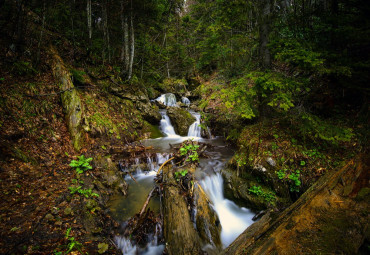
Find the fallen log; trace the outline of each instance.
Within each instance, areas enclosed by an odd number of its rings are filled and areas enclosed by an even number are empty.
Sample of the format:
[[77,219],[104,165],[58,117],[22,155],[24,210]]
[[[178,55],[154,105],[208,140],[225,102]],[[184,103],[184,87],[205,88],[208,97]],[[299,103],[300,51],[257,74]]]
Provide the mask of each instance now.
[[253,224],[236,239],[222,254],[228,255],[243,254],[358,254],[358,250],[369,237],[368,224],[370,219],[369,214],[364,214],[363,211],[369,211],[369,186],[369,156],[365,155],[354,159],[341,169],[327,174],[311,187],[293,204],[277,217],[272,217],[270,213],[263,216],[260,221]]
[[164,225],[164,234],[167,246],[167,251],[169,255],[186,255],[201,254],[200,242],[199,237],[191,221],[190,214],[188,210],[188,206],[183,196],[179,194],[179,188],[173,176],[172,169],[170,166],[165,166],[163,172],[163,203]]

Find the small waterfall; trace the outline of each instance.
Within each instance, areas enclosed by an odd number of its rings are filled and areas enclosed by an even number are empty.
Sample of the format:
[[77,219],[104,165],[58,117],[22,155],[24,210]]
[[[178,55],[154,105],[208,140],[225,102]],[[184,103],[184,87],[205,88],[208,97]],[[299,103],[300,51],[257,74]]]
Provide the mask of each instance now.
[[120,249],[124,255],[134,255],[138,254],[147,255],[159,255],[163,253],[165,246],[164,244],[159,244],[158,240],[159,238],[158,237],[162,235],[161,227],[159,223],[158,225],[157,223],[155,232],[151,239],[152,239],[147,245],[146,247],[139,247],[131,242],[128,238],[121,236],[117,236],[113,239],[117,245],[118,249]]
[[170,93],[165,93],[167,94],[163,94],[159,97],[155,99],[155,100],[164,104],[165,105],[170,107],[177,106],[176,103],[177,103],[176,98],[176,96],[174,94]]
[[200,117],[201,117],[199,113],[189,111],[196,119],[196,121],[189,127],[188,134],[189,137],[196,137],[200,138],[201,136],[201,129],[202,131],[200,124]]
[[177,136],[177,134],[176,134],[169,118],[165,110],[161,110],[160,113],[162,116],[162,118],[160,122],[160,130],[167,136]]
[[238,206],[233,202],[229,200],[224,198],[223,187],[223,181],[222,177],[220,173],[215,174],[210,176],[205,177],[200,183],[213,205],[216,212],[218,216],[222,227],[221,234],[221,239],[225,248],[229,245],[249,226],[253,223],[252,219],[255,215],[249,210]]
[[185,104],[187,106],[191,105],[190,104],[190,100],[186,97],[182,97],[181,99],[183,104]]

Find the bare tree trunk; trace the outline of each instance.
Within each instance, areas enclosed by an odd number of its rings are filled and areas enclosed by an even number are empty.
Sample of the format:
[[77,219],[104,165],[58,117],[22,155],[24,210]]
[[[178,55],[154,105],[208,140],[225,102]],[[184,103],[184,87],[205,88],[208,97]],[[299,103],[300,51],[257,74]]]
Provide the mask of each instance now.
[[40,60],[41,43],[43,38],[43,34],[45,25],[46,13],[46,0],[43,0],[43,10],[42,23],[42,27],[40,32],[40,36],[38,44],[38,48],[36,60],[36,65],[38,65]]
[[122,38],[122,43],[120,59],[121,62],[124,63],[125,55],[125,47],[124,40],[125,36],[124,29],[125,25],[124,14],[124,2],[125,1],[121,0],[121,22]]
[[260,23],[259,27],[260,29],[259,34],[260,32],[260,54],[262,66],[265,68],[269,68],[271,65],[271,59],[270,52],[268,48],[270,29],[270,21],[271,9],[270,11],[271,5],[270,0],[262,0],[261,6]]
[[121,74],[124,79],[126,79],[128,75],[130,58],[129,51],[129,33],[128,22],[128,18],[129,17],[125,16],[123,18],[123,38],[124,36],[123,44],[123,48],[124,54],[123,52],[124,57],[123,62],[123,67],[122,74]]
[[130,51],[131,49],[130,56],[129,66],[128,75],[128,80],[130,80],[132,78],[133,64],[134,59],[135,45],[134,29],[133,22],[133,15],[131,10],[130,21],[130,26],[131,34],[130,38],[131,40]]
[[87,19],[88,31],[88,35],[89,43],[91,42],[92,36],[92,11],[91,0],[87,0]]
[[103,27],[104,46],[103,55],[103,64],[104,62],[106,54],[108,57],[108,63],[110,63],[110,42],[108,26],[108,22],[107,7],[107,2],[106,0],[103,2],[102,9]]

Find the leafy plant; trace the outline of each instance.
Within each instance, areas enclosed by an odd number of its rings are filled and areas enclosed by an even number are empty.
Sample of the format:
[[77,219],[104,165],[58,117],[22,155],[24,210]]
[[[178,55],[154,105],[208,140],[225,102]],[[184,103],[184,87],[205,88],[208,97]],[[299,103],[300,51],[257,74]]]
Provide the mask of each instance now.
[[87,198],[89,198],[91,196],[99,197],[99,194],[92,192],[92,190],[90,189],[82,189],[82,186],[71,186],[69,187],[70,193],[70,194],[74,194],[77,193],[86,197]]
[[77,174],[81,174],[90,169],[92,169],[92,167],[89,162],[93,161],[92,160],[92,158],[85,158],[85,156],[83,155],[79,156],[78,155],[78,160],[72,160],[70,164],[71,167],[75,168]]
[[248,189],[248,191],[252,194],[253,194],[259,197],[262,197],[266,202],[274,204],[272,203],[274,203],[276,199],[276,195],[275,193],[271,191],[267,191],[267,192],[263,190],[261,186],[257,186],[255,185]]
[[67,246],[68,250],[67,248],[66,254],[67,254],[73,250],[76,249],[79,251],[82,246],[82,244],[77,241],[74,237],[70,236],[71,228],[71,227],[67,229],[65,237],[69,242]]
[[299,189],[301,185],[300,176],[300,172],[301,171],[297,170],[289,175],[288,176],[289,180],[291,180],[290,190],[293,192],[299,192]]
[[176,180],[178,181],[181,177],[185,177],[188,172],[188,171],[187,169],[183,169],[185,170],[178,171],[174,173],[175,175]]
[[248,189],[249,192],[255,195],[260,196],[264,193],[263,192],[261,186],[257,186],[255,185]]
[[194,162],[199,161],[199,156],[197,150],[199,147],[199,145],[190,143],[185,143],[180,147],[179,151],[181,156],[185,156],[188,155],[188,159],[185,161],[192,161]]

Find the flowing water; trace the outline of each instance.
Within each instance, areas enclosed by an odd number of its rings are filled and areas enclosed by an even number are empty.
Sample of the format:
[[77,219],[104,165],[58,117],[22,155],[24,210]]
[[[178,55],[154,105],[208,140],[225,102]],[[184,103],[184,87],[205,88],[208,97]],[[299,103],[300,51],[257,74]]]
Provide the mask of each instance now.
[[[112,198],[109,203],[113,216],[120,221],[125,222],[134,215],[139,212],[154,184],[154,177],[159,168],[170,156],[171,145],[179,144],[184,141],[190,139],[197,140],[212,145],[206,152],[209,158],[201,158],[199,166],[195,173],[195,177],[203,188],[212,204],[219,218],[222,229],[221,232],[221,240],[224,247],[226,247],[236,239],[247,227],[253,223],[252,219],[254,215],[249,209],[240,207],[230,200],[224,198],[224,194],[223,179],[220,173],[228,161],[233,156],[234,151],[224,143],[223,139],[219,137],[212,139],[203,139],[201,136],[201,117],[199,113],[188,111],[197,119],[189,128],[188,137],[182,137],[176,134],[166,113],[166,110],[160,110],[162,117],[160,124],[160,129],[165,137],[154,139],[147,139],[142,141],[145,146],[152,146],[157,152],[156,157],[152,158],[148,157],[145,162],[140,162],[138,158],[135,163],[131,168],[136,170],[134,177],[137,183],[128,176],[126,180],[129,185],[128,195],[122,199],[122,196]],[[156,230],[146,247],[137,247],[124,237],[120,236],[116,237],[115,241],[118,247],[122,250],[123,254],[143,254],[158,255],[163,253],[164,248],[164,244],[158,242],[158,237],[161,236],[161,227],[158,225]],[[160,202],[158,198],[152,198],[148,206],[155,212],[159,212]],[[165,104],[176,105],[172,96],[166,94],[159,97]],[[141,171],[141,165],[146,164],[147,171]]]

